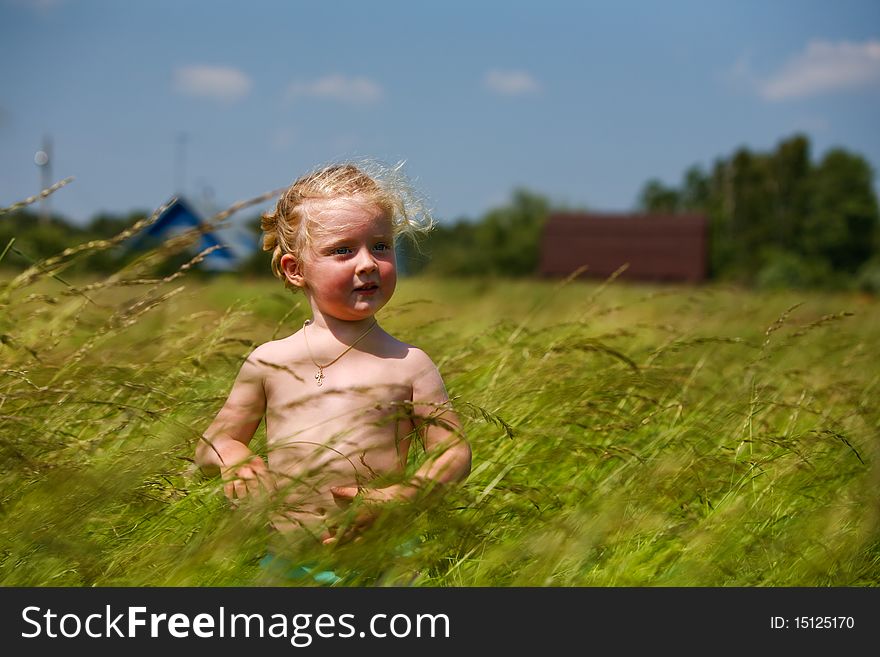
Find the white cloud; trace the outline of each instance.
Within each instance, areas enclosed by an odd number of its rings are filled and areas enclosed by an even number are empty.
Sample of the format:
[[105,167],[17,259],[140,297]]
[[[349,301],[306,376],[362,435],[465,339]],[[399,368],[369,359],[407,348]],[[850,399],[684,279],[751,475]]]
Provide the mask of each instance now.
[[809,43],[806,50],[792,57],[776,74],[758,82],[758,91],[765,100],[779,101],[816,95],[825,93],[876,86],[880,86],[880,41],[874,40],[858,43],[844,41],[836,43],[817,40]]
[[504,95],[521,95],[535,93],[540,90],[540,85],[529,73],[522,71],[512,71],[490,70],[486,75],[484,79],[484,84],[490,91]]
[[332,100],[352,104],[369,104],[377,102],[383,98],[383,91],[380,85],[371,79],[363,77],[348,77],[337,74],[332,74],[311,82],[295,82],[290,84],[287,91],[287,100],[293,100],[300,97],[306,97]]
[[252,85],[251,81],[245,73],[233,67],[198,65],[179,67],[174,72],[174,87],[180,93],[191,96],[200,97],[224,101],[232,101],[239,100],[248,94]]

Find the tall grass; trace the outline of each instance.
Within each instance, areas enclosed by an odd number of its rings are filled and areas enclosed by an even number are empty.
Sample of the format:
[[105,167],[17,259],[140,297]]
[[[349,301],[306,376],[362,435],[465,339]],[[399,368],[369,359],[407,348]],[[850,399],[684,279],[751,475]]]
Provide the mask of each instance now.
[[[880,317],[876,300],[859,296],[749,292],[712,286],[698,288],[573,281],[442,280],[405,278],[379,320],[391,333],[428,351],[442,371],[474,450],[474,469],[465,484],[440,500],[391,510],[360,541],[336,548],[305,548],[301,558],[333,566],[352,585],[479,586],[875,586],[880,578],[878,527],[878,357]],[[244,356],[258,343],[296,330],[306,316],[306,305],[277,284],[221,276],[211,281],[193,280],[186,266],[176,275],[153,279],[149,272],[185,240],[148,254],[108,279],[71,281],[61,276],[66,263],[96,248],[114,248],[118,241],[83,246],[21,272],[7,272],[0,293],[0,459],[0,583],[7,586],[277,585],[258,564],[266,549],[268,509],[253,505],[231,510],[217,480],[203,477],[191,464],[196,441],[221,405]],[[266,450],[263,427],[253,442],[256,450]]]

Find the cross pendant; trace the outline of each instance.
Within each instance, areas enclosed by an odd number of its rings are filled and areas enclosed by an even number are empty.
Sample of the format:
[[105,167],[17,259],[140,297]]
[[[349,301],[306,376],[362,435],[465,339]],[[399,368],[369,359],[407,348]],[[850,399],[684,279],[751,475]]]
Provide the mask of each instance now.
[[316,379],[317,386],[321,387],[323,384],[324,375],[323,372],[323,368],[319,367],[319,368],[318,372],[314,375],[315,381]]

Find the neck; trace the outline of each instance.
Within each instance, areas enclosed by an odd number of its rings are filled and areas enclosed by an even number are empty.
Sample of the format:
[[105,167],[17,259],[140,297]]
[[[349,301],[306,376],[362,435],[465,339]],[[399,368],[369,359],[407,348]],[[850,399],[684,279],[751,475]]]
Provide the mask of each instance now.
[[310,322],[311,329],[325,330],[332,334],[336,339],[342,342],[349,342],[359,336],[377,321],[374,315],[358,320],[343,320],[323,313],[317,308],[312,306],[312,318]]

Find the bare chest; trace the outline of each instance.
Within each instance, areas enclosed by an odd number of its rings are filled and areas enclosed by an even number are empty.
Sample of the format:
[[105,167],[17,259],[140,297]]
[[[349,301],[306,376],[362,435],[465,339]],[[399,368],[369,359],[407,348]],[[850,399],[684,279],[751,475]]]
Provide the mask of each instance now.
[[380,472],[394,470],[405,457],[412,425],[411,417],[412,383],[403,367],[394,368],[394,363],[365,354],[349,354],[351,357],[323,369],[323,378],[316,379],[319,370],[312,362],[299,360],[277,367],[265,378],[267,439],[270,459],[279,465],[312,461],[313,466],[326,466],[330,462],[351,460],[363,464],[373,463]]

